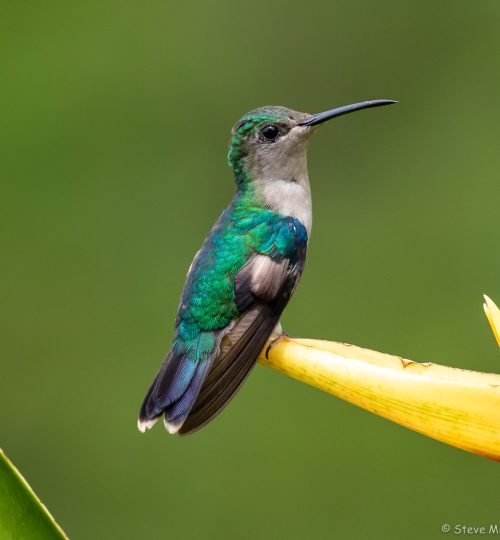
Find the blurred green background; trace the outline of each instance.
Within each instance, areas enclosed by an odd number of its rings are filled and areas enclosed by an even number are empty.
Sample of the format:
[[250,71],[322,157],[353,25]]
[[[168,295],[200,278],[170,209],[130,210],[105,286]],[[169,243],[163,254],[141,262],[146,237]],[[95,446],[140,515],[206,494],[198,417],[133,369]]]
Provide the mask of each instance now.
[[498,464],[435,442],[260,366],[223,415],[189,439],[170,437],[160,425],[144,436],[135,429],[138,407],[169,345],[180,292],[190,260],[235,189],[225,158],[230,128],[243,112],[268,103],[313,112],[365,99],[394,98],[400,105],[339,118],[325,126],[311,141],[309,160],[315,217],[305,276],[282,321],[289,334],[336,339],[420,360],[498,373],[500,356],[481,309],[483,291],[500,302],[499,210],[500,206],[500,46],[498,1],[307,1],[187,3],[93,0],[86,2],[13,2],[2,5],[1,44],[1,286],[2,370],[0,388],[1,444],[73,539],[442,538],[441,523],[483,525],[500,520],[495,487],[500,479]]

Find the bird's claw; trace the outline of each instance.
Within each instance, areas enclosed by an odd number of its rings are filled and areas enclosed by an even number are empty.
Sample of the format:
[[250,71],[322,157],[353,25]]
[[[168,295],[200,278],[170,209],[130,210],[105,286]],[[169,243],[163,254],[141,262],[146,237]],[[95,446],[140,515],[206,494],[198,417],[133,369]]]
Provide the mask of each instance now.
[[269,358],[268,354],[270,351],[276,344],[279,341],[283,338],[292,337],[287,334],[287,333],[282,330],[281,331],[278,335],[276,335],[272,336],[272,337],[269,341],[265,351],[265,357],[268,361]]

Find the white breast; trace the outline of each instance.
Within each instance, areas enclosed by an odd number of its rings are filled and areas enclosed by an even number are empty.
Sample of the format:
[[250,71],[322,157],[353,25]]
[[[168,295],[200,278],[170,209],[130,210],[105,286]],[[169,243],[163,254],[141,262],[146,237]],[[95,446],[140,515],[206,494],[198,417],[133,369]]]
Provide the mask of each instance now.
[[312,219],[311,196],[307,168],[307,144],[310,134],[309,130],[300,126],[296,126],[285,136],[277,142],[272,144],[257,144],[249,158],[248,164],[256,190],[263,198],[266,205],[273,210],[285,216],[292,216],[299,220],[305,227],[309,236],[311,231]]
[[311,195],[308,183],[305,187],[300,181],[281,180],[276,180],[272,182],[267,182],[264,186],[264,197],[268,206],[275,211],[285,216],[291,216],[296,218],[303,224],[307,231],[309,237],[311,232],[312,220],[312,212]]

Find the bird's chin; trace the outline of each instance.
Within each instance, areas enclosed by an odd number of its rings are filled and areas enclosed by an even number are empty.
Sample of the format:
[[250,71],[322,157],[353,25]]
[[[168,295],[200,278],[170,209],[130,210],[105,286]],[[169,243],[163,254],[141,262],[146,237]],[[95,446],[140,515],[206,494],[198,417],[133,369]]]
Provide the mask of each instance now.
[[307,142],[308,140],[316,130],[318,126],[302,126],[298,125],[291,130],[289,134],[290,137],[293,141],[293,145],[299,145],[304,142]]

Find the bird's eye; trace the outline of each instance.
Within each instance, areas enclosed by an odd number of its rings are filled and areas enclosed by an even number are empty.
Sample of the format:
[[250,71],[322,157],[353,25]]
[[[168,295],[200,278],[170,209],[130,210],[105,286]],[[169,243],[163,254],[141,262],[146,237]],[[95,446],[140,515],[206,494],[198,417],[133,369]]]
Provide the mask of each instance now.
[[267,142],[275,142],[278,138],[280,134],[280,130],[276,125],[272,124],[266,124],[261,128],[260,133],[263,139]]

